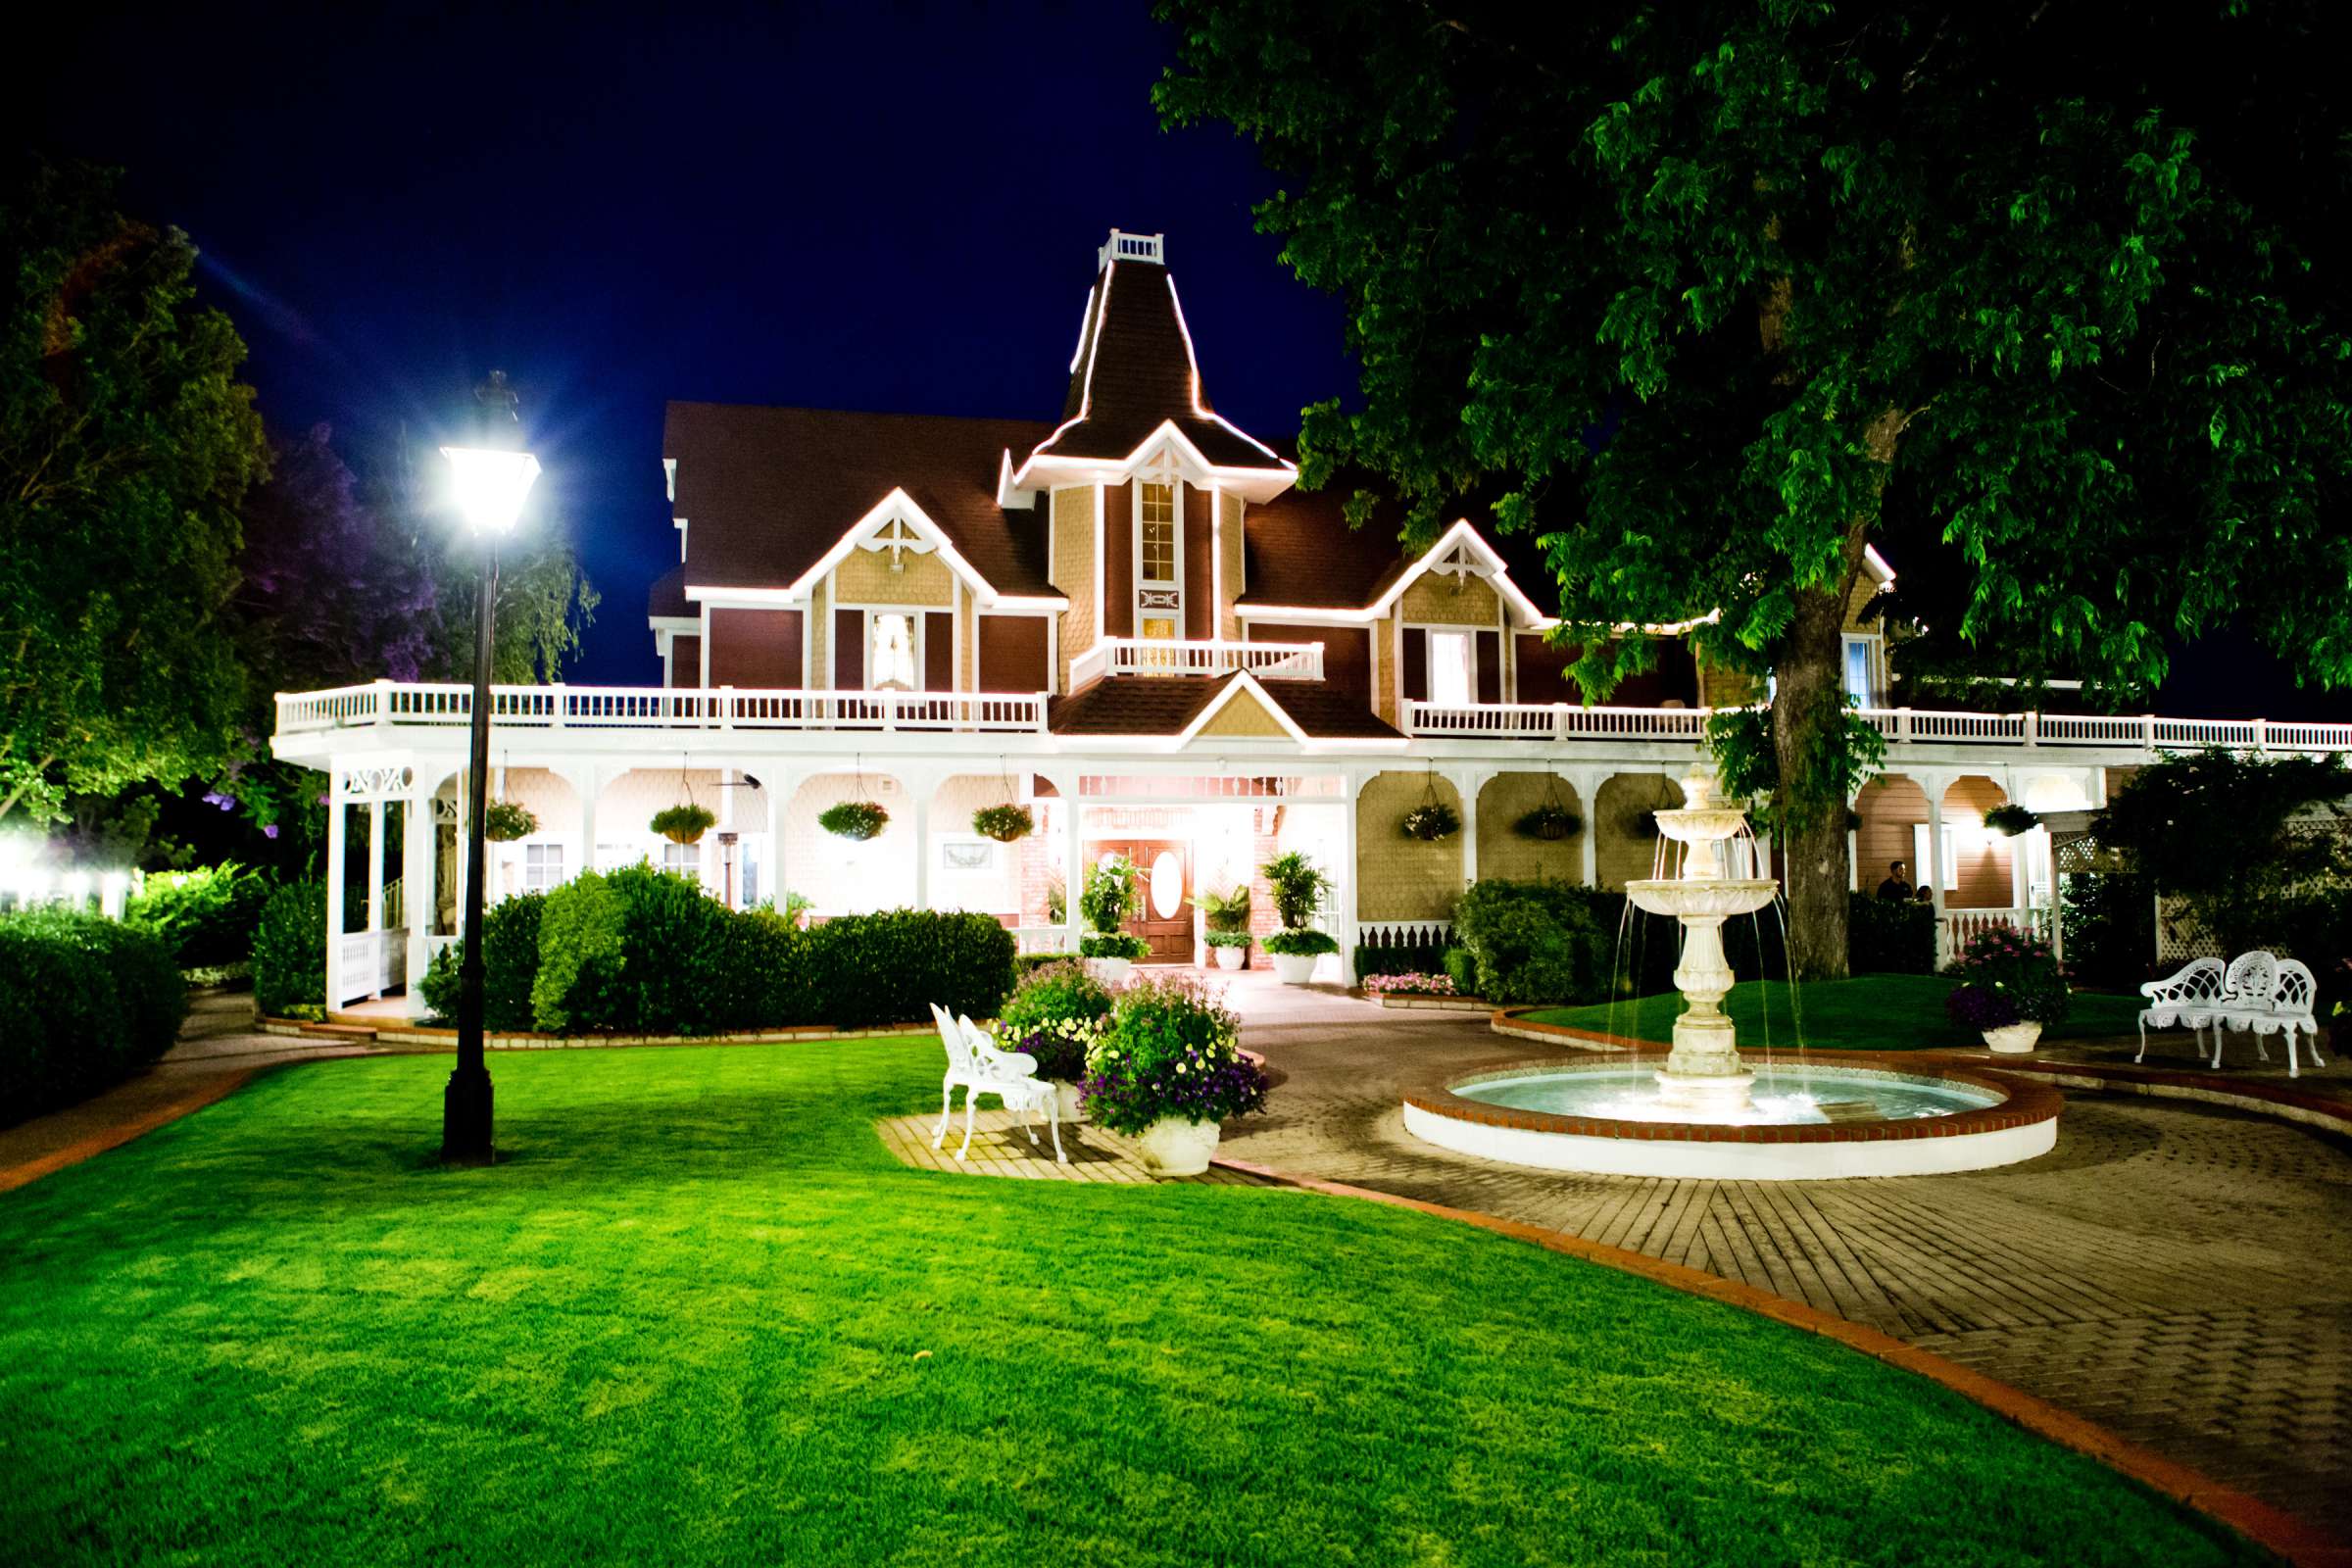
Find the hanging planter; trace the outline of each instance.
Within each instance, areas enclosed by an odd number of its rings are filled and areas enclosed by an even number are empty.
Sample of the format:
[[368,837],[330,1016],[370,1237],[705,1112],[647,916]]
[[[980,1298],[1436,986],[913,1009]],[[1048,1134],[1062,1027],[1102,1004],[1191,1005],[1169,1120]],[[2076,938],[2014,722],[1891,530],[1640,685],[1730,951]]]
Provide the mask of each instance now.
[[534,813],[516,803],[501,800],[491,802],[485,807],[483,818],[484,837],[491,841],[503,843],[519,840],[537,831],[538,821]]
[[1518,819],[1514,829],[1523,837],[1554,842],[1566,839],[1579,831],[1583,824],[1579,814],[1555,802],[1539,806]]
[[1441,802],[1428,802],[1407,811],[1402,822],[1402,831],[1407,837],[1426,842],[1441,840],[1459,831],[1460,821],[1458,814],[1452,808]]
[[817,821],[822,830],[853,841],[868,841],[879,835],[888,823],[889,813],[881,805],[868,801],[850,801],[835,805],[819,814]]
[[694,845],[716,821],[715,815],[710,808],[691,803],[666,808],[653,815],[649,824],[652,831],[679,845]]
[[2040,824],[2040,817],[2031,810],[2016,804],[2003,804],[1985,811],[1983,820],[1986,830],[2005,836],[2012,837],[2032,831]]
[[971,820],[974,833],[1001,843],[1012,843],[1027,836],[1034,831],[1035,823],[1031,808],[1022,806],[1007,804],[983,808],[975,811]]

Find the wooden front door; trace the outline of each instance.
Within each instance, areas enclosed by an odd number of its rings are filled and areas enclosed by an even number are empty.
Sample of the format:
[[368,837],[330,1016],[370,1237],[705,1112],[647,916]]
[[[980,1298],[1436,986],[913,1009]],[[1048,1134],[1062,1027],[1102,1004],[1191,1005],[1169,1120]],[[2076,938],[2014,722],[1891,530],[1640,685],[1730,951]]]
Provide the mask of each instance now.
[[1151,951],[1139,962],[1161,964],[1190,964],[1195,958],[1189,844],[1179,841],[1145,840],[1098,844],[1096,856],[1124,855],[1138,868],[1142,907],[1140,914],[1126,923],[1122,929],[1145,939]]

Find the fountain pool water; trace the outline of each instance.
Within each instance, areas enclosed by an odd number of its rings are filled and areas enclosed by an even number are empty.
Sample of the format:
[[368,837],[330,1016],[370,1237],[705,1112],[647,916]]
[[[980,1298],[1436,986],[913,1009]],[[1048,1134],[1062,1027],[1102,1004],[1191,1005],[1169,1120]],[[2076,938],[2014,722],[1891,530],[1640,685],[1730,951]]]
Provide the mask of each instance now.
[[1442,1083],[1406,1095],[1403,1119],[1412,1134],[1441,1147],[1520,1164],[1601,1173],[1772,1179],[1936,1173],[2001,1165],[2044,1153],[2054,1145],[2059,1097],[2053,1091],[1986,1073],[1840,1051],[1837,1065],[1815,1063],[1798,1048],[1794,1061],[1744,1058],[1721,1003],[1735,982],[1720,940],[1723,920],[1770,905],[1778,888],[1770,878],[1727,876],[1723,844],[1745,828],[1743,809],[1715,801],[1711,776],[1697,771],[1683,781],[1687,806],[1655,813],[1661,835],[1686,847],[1680,875],[1628,882],[1627,897],[1638,908],[1677,916],[1686,930],[1674,982],[1686,1000],[1668,1054],[1618,1054],[1583,1061],[1531,1063]]

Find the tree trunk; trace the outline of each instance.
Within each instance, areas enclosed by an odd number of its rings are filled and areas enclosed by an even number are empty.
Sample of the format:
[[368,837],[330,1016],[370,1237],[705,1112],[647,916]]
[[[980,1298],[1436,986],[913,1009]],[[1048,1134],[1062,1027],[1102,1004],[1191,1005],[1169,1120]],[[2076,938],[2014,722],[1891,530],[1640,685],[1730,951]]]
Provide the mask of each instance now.
[[1818,776],[1817,759],[1836,754],[1843,745],[1842,635],[1845,596],[1826,590],[1804,590],[1797,597],[1797,611],[1775,667],[1776,690],[1772,706],[1775,750],[1781,782],[1778,844],[1783,854],[1788,910],[1788,952],[1792,977],[1803,980],[1841,979],[1848,975],[1848,904],[1851,876],[1844,799],[1822,803],[1791,798],[1803,779]]

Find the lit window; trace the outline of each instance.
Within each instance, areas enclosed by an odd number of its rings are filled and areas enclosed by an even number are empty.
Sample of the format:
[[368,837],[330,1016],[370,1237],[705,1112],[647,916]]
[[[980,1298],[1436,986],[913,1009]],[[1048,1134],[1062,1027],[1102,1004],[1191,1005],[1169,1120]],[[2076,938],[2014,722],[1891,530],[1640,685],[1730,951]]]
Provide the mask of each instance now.
[[699,882],[699,856],[700,844],[678,844],[673,842],[662,845],[662,870],[682,876],[688,880]]
[[1473,678],[1473,641],[1470,633],[1431,631],[1427,633],[1429,701],[1437,704],[1466,706],[1472,702]]
[[1175,582],[1176,536],[1174,487],[1166,484],[1144,484],[1141,489],[1141,547],[1139,576],[1144,581],[1170,583]]
[[871,617],[868,662],[868,690],[913,690],[917,688],[916,636],[914,616],[908,613],[877,612]]
[[564,880],[563,847],[559,844],[530,844],[524,850],[525,887],[532,891],[544,891],[562,885]]
[[[1954,826],[1947,822],[1941,829],[1941,871],[1942,891],[1948,893],[1957,891],[1957,872]],[[1927,823],[1914,824],[1914,863],[1911,868],[1923,885],[1932,875],[1929,852],[1929,829]]]
[[1866,709],[1875,705],[1872,639],[1865,637],[1847,637],[1844,642],[1844,689],[1847,697],[1855,705]]

